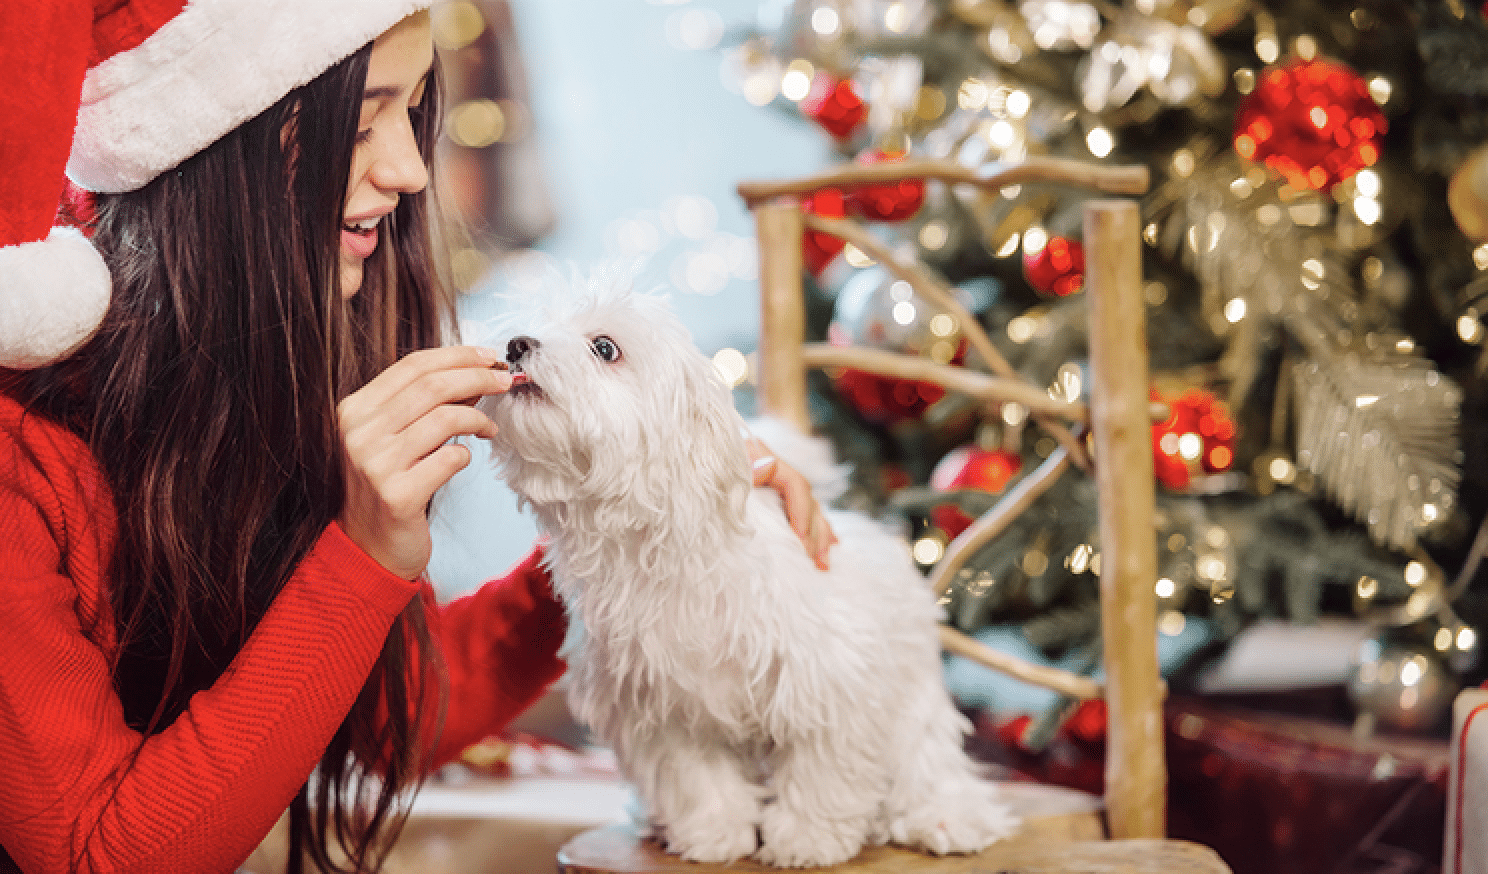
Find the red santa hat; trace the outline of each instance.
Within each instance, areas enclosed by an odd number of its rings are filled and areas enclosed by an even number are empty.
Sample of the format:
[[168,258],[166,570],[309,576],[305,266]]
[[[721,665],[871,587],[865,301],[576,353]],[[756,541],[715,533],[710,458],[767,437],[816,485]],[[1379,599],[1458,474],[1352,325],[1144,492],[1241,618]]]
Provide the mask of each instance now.
[[0,87],[0,368],[36,368],[69,355],[93,333],[107,308],[111,280],[100,256],[78,230],[53,226],[68,178],[81,189],[98,193],[135,190],[187,159],[372,40],[406,16],[429,6],[433,0],[3,0],[0,4],[0,68],[7,73]]

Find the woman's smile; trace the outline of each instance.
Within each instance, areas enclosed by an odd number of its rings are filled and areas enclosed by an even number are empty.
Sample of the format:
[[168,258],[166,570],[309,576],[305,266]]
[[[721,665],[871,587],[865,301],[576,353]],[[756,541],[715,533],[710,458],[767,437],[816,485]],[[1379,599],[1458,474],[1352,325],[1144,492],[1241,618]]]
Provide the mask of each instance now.
[[341,231],[341,247],[344,253],[364,262],[375,250],[379,242],[378,225],[380,219],[374,218],[344,225]]

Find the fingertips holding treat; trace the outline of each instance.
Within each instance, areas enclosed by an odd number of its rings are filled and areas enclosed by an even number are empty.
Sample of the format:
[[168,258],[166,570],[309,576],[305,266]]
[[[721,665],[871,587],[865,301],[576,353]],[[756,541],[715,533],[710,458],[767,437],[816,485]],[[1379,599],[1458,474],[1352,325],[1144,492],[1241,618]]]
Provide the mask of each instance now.
[[479,360],[480,364],[498,370],[507,370],[509,366],[506,361],[504,353],[491,347],[479,346],[467,347],[472,349]]
[[499,360],[483,366],[490,370],[495,379],[491,381],[486,390],[474,395],[460,399],[457,403],[468,406],[475,406],[486,396],[503,393],[509,390],[514,385],[526,380],[523,374],[512,374],[509,370],[509,365],[503,360]]

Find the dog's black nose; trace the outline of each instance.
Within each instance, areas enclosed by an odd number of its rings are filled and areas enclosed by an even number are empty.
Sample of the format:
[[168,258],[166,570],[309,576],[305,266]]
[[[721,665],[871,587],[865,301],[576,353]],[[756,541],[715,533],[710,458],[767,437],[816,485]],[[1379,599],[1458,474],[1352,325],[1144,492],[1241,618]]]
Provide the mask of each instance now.
[[508,342],[506,359],[509,363],[515,365],[531,351],[540,345],[536,339],[526,336],[516,336]]

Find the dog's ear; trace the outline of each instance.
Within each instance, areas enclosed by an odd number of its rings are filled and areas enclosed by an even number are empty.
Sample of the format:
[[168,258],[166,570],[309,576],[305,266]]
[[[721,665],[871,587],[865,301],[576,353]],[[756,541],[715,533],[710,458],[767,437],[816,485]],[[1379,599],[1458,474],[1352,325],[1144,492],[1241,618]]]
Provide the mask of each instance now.
[[632,497],[667,514],[693,516],[690,522],[706,518],[710,525],[727,525],[742,518],[743,506],[751,484],[741,419],[733,407],[731,394],[706,357],[689,346],[687,354],[673,364],[668,377],[648,387],[654,394],[647,405],[650,413],[666,420],[648,423],[635,445],[612,445],[615,451],[629,453],[634,465],[647,467],[631,482]]
[[734,509],[741,513],[745,495],[750,487],[749,467],[742,419],[734,407],[731,393],[709,360],[699,354],[691,379],[693,384],[688,393],[693,402],[688,414],[688,424],[685,430],[691,441],[680,459],[694,469],[699,485],[717,495],[719,500],[738,505]]

